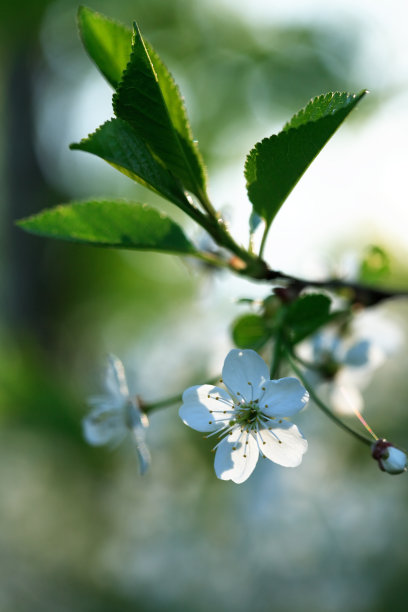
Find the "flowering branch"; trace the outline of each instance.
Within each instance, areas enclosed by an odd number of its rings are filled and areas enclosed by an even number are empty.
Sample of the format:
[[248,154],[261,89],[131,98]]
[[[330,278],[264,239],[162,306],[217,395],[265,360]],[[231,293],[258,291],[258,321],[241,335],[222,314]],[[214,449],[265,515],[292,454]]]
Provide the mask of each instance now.
[[[248,478],[261,456],[285,467],[298,467],[307,449],[307,442],[297,427],[288,420],[305,406],[310,396],[318,407],[338,426],[365,444],[373,447],[373,456],[385,472],[400,473],[407,468],[406,453],[385,440],[378,440],[354,406],[354,412],[376,441],[372,441],[342,422],[318,396],[304,374],[302,367],[317,368],[328,378],[335,376],[348,359],[361,364],[368,351],[367,342],[361,342],[339,358],[320,364],[309,364],[295,354],[294,347],[334,322],[342,332],[353,315],[352,304],[371,306],[391,297],[408,297],[408,290],[383,289],[337,278],[316,281],[298,278],[270,268],[264,257],[267,236],[277,214],[304,173],[344,120],[367,93],[329,92],[316,97],[288,121],[281,131],[255,144],[248,154],[245,164],[246,189],[253,209],[249,220],[249,245],[247,249],[234,239],[225,220],[207,196],[206,168],[189,124],[183,98],[171,74],[135,24],[132,31],[86,7],[80,7],[78,17],[81,38],[89,55],[115,91],[113,98],[114,117],[70,148],[94,154],[177,207],[209,234],[218,248],[208,252],[196,245],[171,217],[143,203],[110,199],[90,199],[45,210],[19,222],[19,226],[31,233],[100,247],[153,251],[187,257],[195,257],[215,268],[228,268],[231,272],[247,278],[281,285],[261,302],[260,313],[244,315],[234,323],[233,336],[236,347],[225,358],[222,377],[189,388],[182,393],[149,403],[136,396],[130,396],[123,364],[117,357],[109,356],[104,395],[89,400],[92,410],[83,420],[84,435],[90,444],[113,446],[130,437],[136,445],[141,473],[145,472],[150,462],[150,454],[146,444],[147,412],[182,403],[179,414],[185,425],[219,439],[215,446],[215,471],[219,478],[240,483]],[[317,292],[301,295],[306,288],[340,291],[349,299],[344,310],[332,309],[330,297]],[[252,236],[261,223],[265,224],[259,254],[255,253]],[[297,377],[278,378],[281,364],[286,358]],[[257,351],[273,343],[270,369]]]

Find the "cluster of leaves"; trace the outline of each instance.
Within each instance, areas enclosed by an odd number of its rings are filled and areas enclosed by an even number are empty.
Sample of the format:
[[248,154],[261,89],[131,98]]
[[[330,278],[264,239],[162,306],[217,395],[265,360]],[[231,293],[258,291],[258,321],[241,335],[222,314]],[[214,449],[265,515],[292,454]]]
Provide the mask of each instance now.
[[[150,44],[143,38],[137,25],[130,29],[88,8],[79,7],[78,24],[82,41],[89,55],[114,90],[113,105],[115,116],[79,143],[72,144],[70,148],[91,153],[106,161],[128,177],[142,184],[178,207],[211,235],[216,244],[239,258],[240,263],[230,267],[253,278],[265,277],[266,265],[258,255],[236,243],[208,198],[204,163],[191,130],[181,94],[170,73]],[[339,126],[364,95],[364,90],[358,94],[331,93],[315,98],[286,124],[281,132],[259,142],[249,153],[245,167],[248,195],[253,207],[249,225],[250,234],[262,220],[265,227],[263,245],[272,222],[283,203],[309,165]],[[19,222],[22,229],[44,236],[107,247],[152,250],[206,258],[206,254],[199,250],[172,219],[142,203],[108,200],[71,203],[41,212]]]
[[270,340],[275,339],[279,336],[283,337],[286,343],[293,347],[319,329],[335,320],[348,315],[348,310],[331,310],[331,300],[327,295],[320,293],[308,293],[292,299],[285,294],[289,292],[285,289],[277,289],[274,293],[261,302],[256,313],[245,314],[235,320],[231,331],[234,342],[239,348],[259,350],[265,346]]

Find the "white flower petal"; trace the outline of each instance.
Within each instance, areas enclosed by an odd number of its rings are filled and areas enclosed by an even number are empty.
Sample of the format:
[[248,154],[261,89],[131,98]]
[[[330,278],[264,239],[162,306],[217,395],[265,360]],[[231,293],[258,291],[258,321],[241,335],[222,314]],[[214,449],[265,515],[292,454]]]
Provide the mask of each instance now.
[[105,384],[105,388],[110,395],[118,399],[119,402],[122,399],[127,400],[129,393],[125,374],[125,370],[122,361],[111,353],[108,357],[108,363],[106,371]]
[[149,467],[151,462],[151,457],[149,449],[146,443],[146,428],[148,427],[149,423],[147,415],[142,412],[136,399],[134,399],[127,405],[126,418],[126,423],[132,434],[139,460],[139,469],[141,476],[145,473]]
[[222,378],[224,383],[234,397],[241,397],[248,402],[258,397],[259,393],[259,389],[269,377],[269,368],[259,354],[252,350],[245,350],[233,349],[228,354],[225,360],[222,373]]
[[307,442],[299,430],[296,425],[284,421],[274,426],[271,430],[265,429],[260,431],[258,435],[258,440],[261,450],[266,457],[272,461],[284,467],[296,467],[301,463],[303,455],[306,451],[308,447]]
[[290,416],[300,411],[307,403],[309,399],[309,394],[301,384],[297,378],[291,377],[288,377],[277,380],[267,381],[263,386],[265,390],[259,402],[259,406],[262,412],[268,416]]
[[122,412],[115,410],[116,411],[106,410],[102,406],[91,411],[82,421],[84,436],[88,443],[97,446],[107,444],[116,445],[120,443],[126,435],[127,431]]
[[118,411],[118,412],[122,411],[125,404],[125,400],[121,397],[120,401],[110,395],[106,395],[102,396],[92,396],[87,399],[87,404],[92,408],[99,408],[103,410],[113,412]]
[[229,422],[234,412],[233,400],[225,390],[209,385],[202,385],[188,388],[183,394],[183,404],[179,411],[179,415],[185,424],[198,431],[205,432],[215,431]]
[[216,451],[214,466],[217,477],[223,480],[231,480],[238,484],[244,482],[252,473],[256,465],[259,454],[257,442],[252,435],[245,432],[241,432],[240,428],[236,427],[231,434],[226,436],[220,443]]
[[151,455],[148,447],[146,443],[145,428],[142,426],[133,429],[132,432],[136,447],[139,463],[139,471],[141,475],[145,474],[149,467],[151,463]]
[[334,329],[327,329],[326,330],[315,334],[312,338],[313,361],[320,364],[325,362],[328,358],[335,361],[338,361],[341,350],[341,341]]
[[350,366],[356,367],[361,366],[367,364],[369,360],[370,348],[371,343],[367,340],[362,340],[349,348],[345,355],[343,359],[343,363]]

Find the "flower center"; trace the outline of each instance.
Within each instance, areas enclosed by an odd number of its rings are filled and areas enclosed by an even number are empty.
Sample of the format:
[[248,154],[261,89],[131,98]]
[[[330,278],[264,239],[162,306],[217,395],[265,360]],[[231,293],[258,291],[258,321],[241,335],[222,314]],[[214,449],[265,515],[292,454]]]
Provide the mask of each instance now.
[[251,403],[246,405],[238,405],[235,416],[235,422],[239,425],[247,430],[255,429],[259,417],[260,411],[259,407]]
[[330,352],[326,351],[328,352],[324,352],[321,359],[320,368],[321,373],[325,378],[330,379],[334,378],[337,373],[341,368],[341,364],[338,363],[333,357]]

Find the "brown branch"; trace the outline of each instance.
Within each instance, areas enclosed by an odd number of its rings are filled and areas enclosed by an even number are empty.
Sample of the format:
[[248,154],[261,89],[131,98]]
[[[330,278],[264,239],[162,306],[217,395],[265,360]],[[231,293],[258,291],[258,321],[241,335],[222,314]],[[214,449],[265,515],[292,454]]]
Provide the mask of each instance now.
[[[344,280],[337,278],[332,278],[319,281],[299,278],[286,274],[282,272],[266,268],[260,280],[281,281],[285,282],[285,290],[289,302],[293,299],[303,290],[308,287],[315,287],[330,290],[348,292],[353,303],[358,303],[365,306],[371,306],[380,302],[385,299],[401,297],[408,297],[408,290],[403,290],[386,288],[374,287],[351,281]],[[284,298],[284,294],[280,297]]]

